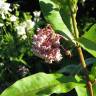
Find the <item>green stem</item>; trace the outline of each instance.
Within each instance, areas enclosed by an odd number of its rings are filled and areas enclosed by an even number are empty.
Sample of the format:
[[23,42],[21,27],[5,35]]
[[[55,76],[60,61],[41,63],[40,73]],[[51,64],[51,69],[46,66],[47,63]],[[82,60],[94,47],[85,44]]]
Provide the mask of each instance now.
[[72,25],[73,28],[72,28],[74,32],[72,32],[74,36],[76,39],[79,38],[79,32],[77,26],[76,18],[77,8],[75,8],[71,5],[74,5],[70,3],[72,2],[69,0],[69,6],[71,13]]
[[76,14],[71,11],[72,24],[73,24],[74,35],[76,39],[79,38],[79,33],[77,28],[76,15]]
[[82,68],[83,68],[84,73],[87,85],[88,93],[89,91],[90,96],[94,96],[93,93],[92,84],[89,78],[88,73],[87,67],[85,62],[83,53],[81,47],[77,47],[78,52],[80,59]]
[[[90,96],[94,96],[93,93],[92,84],[89,78],[87,67],[85,62],[83,53],[81,48],[78,43],[76,44],[78,53],[80,58],[81,63],[80,63],[83,69],[85,77],[87,88],[90,95]],[[77,9],[73,7],[75,6],[73,4],[72,6],[72,1],[69,0],[69,7],[71,12],[72,24],[73,24],[74,36],[76,40],[79,38],[79,32],[77,26],[76,17],[76,13]]]

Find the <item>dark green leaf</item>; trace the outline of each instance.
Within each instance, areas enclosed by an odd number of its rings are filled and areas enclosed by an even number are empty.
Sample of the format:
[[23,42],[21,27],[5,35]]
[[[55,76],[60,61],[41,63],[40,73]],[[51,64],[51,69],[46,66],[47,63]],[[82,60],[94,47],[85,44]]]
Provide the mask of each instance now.
[[[62,73],[66,73],[72,75],[74,75],[78,73],[82,70],[82,68],[81,64],[72,64],[65,66],[58,70],[57,72]],[[87,66],[91,65],[96,62],[96,58],[87,58],[85,61],[87,65]],[[95,66],[96,66],[96,65],[95,64]],[[94,72],[93,71],[93,73],[94,73]]]
[[77,72],[81,70],[77,70],[79,69],[78,68],[80,69],[80,66],[79,65],[75,65],[74,63],[74,65],[72,64],[70,65],[68,65],[64,67],[57,71],[60,73],[66,73],[72,75],[79,73]]

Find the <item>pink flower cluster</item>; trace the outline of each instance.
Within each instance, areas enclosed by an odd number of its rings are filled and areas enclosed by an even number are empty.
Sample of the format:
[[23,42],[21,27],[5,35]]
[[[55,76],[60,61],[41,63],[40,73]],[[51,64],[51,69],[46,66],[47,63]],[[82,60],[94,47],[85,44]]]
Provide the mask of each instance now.
[[55,33],[50,25],[47,25],[46,27],[42,29],[38,29],[37,32],[37,34],[33,36],[33,39],[32,50],[35,55],[40,57],[41,58],[45,60],[45,62],[52,63],[54,61],[60,61],[62,58],[62,56],[60,52],[60,47],[59,49],[60,45],[60,37],[61,39],[60,35]]

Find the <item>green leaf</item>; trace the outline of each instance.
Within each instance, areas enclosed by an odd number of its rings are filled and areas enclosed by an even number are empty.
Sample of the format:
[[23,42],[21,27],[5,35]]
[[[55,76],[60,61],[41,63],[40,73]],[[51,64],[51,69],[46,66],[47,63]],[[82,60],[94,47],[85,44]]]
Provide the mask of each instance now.
[[95,83],[93,86],[93,90],[94,96],[96,96],[96,80]]
[[[81,72],[82,68],[81,64],[72,64],[65,66],[58,70],[57,72],[62,73],[66,73],[72,75],[74,75],[80,72]],[[96,58],[88,58],[86,59],[85,60],[85,61],[87,65],[87,66],[92,65],[94,65],[92,64],[96,62]],[[96,66],[96,65],[95,64],[95,66]],[[94,73],[94,72],[93,71],[93,73]]]
[[91,74],[94,74],[95,78],[96,76],[96,63],[94,63],[91,70]]
[[93,65],[89,76],[92,81],[94,81],[96,78],[96,61]]
[[76,86],[75,90],[76,90],[78,96],[89,96],[87,91],[86,87],[82,86]]
[[[75,89],[77,93],[78,96],[90,96],[88,91],[86,90],[88,90],[86,86],[76,86]],[[96,81],[92,87],[93,88],[93,92],[94,96],[96,96]]]
[[80,69],[81,66],[73,64],[69,65],[68,65],[58,70],[59,73],[66,73],[72,75],[79,73],[77,72],[81,70],[77,70],[79,69],[78,68]]
[[96,62],[96,58],[90,57],[92,58],[89,58],[85,59],[85,61],[87,65],[87,66],[92,65],[94,65],[92,64]]
[[88,30],[90,31],[86,32],[81,38],[79,38],[78,42],[79,40],[79,43],[81,46],[83,48],[95,57],[96,57],[96,24],[95,24]]
[[70,13],[68,5],[68,0],[39,0],[40,2],[41,9],[44,16],[46,20],[50,25],[51,23],[51,25],[55,31],[60,33],[62,35],[67,39],[73,41],[74,40],[74,36],[73,38],[71,31],[70,33],[71,28],[71,24],[70,26],[71,20],[69,13],[70,15]]
[[71,90],[77,86],[81,85],[79,86],[83,85],[82,84],[78,84],[74,78],[72,77],[65,77],[64,75],[60,74],[49,74],[41,73],[37,73],[37,74],[24,78],[18,81],[14,84],[5,90],[0,96],[48,96],[53,93],[66,93]]

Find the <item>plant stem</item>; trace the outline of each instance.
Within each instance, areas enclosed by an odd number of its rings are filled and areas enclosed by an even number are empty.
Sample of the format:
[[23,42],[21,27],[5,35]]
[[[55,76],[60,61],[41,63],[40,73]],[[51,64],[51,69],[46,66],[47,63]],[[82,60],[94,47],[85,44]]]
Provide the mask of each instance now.
[[72,32],[75,38],[75,39],[79,38],[79,34],[77,26],[76,17],[77,9],[76,7],[75,9],[73,4],[70,4],[73,2],[69,0],[69,6],[71,13],[72,24],[73,30],[75,32]]
[[80,63],[84,71],[84,73],[87,85],[88,93],[89,91],[90,96],[94,96],[93,93],[92,84],[89,78],[86,64],[84,58],[83,53],[81,47],[77,47],[78,52],[80,59],[81,63]]
[[[76,44],[78,53],[80,58],[81,63],[80,63],[82,67],[84,72],[85,78],[87,84],[87,88],[90,95],[90,96],[94,96],[93,93],[92,84],[89,78],[87,67],[85,62],[83,53],[81,48],[78,43]],[[77,26],[76,18],[76,14],[77,10],[75,5],[75,9],[74,6],[73,4],[72,6],[72,1],[69,0],[69,6],[71,13],[72,22],[73,24],[74,36],[76,40],[79,38],[79,32]]]
[[76,17],[76,13],[71,12],[72,21],[73,25],[74,35],[76,39],[79,38],[79,33],[77,27]]

